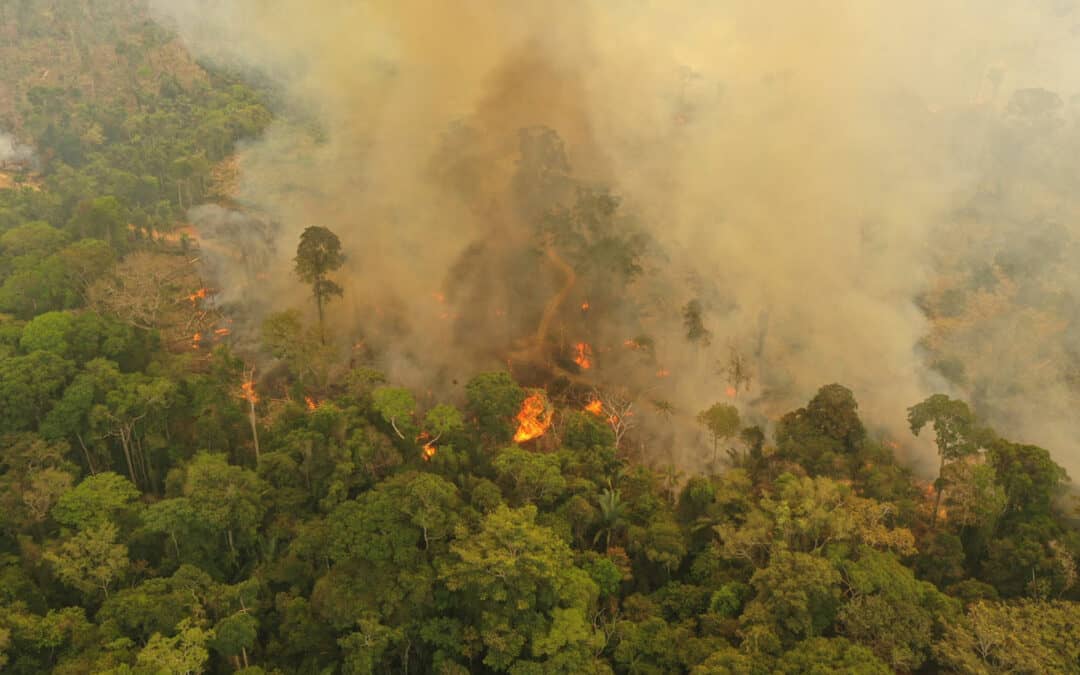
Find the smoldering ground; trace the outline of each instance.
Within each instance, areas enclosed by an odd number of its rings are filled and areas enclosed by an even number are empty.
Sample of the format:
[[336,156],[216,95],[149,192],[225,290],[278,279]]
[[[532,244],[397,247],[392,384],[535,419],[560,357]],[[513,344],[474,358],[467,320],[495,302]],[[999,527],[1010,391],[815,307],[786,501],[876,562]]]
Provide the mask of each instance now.
[[[270,78],[283,94],[279,123],[243,153],[239,203],[276,223],[261,283],[243,285],[239,266],[221,267],[221,287],[246,287],[251,306],[275,309],[305,304],[307,292],[290,275],[290,258],[304,226],[322,224],[340,234],[349,260],[339,277],[347,292],[334,311],[336,334],[371,339],[396,378],[422,387],[504,363],[534,332],[566,276],[550,262],[515,181],[526,171],[520,129],[557,131],[566,155],[534,158],[549,199],[573,204],[574,187],[609,188],[621,199],[616,222],[645,236],[640,274],[606,301],[584,296],[603,287],[583,280],[561,307],[550,338],[568,345],[587,338],[596,353],[595,377],[630,383],[691,413],[724,396],[725,377],[716,366],[734,352],[747,355],[754,379],[737,401],[748,416],[770,416],[804,402],[822,384],[837,381],[852,387],[867,421],[903,441],[905,408],[937,390],[973,400],[1002,433],[1049,446],[1074,475],[1080,471],[1075,415],[1078,379],[1075,252],[1080,227],[1073,190],[1080,135],[1074,103],[1080,11],[1068,0],[898,3],[881,0],[752,3],[644,0],[526,3],[468,0],[450,3],[332,0],[153,0],[157,11],[199,55]],[[712,342],[688,341],[679,307],[697,298]],[[632,368],[619,348],[638,333],[655,340],[655,358]]]

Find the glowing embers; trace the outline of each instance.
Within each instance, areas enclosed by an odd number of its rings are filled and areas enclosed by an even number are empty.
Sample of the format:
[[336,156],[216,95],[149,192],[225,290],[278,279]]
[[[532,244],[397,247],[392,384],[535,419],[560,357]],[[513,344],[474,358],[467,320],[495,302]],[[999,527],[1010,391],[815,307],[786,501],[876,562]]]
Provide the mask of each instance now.
[[602,402],[598,399],[594,399],[584,406],[584,410],[598,416],[603,416],[603,406]]
[[513,439],[517,444],[529,441],[544,435],[550,427],[555,413],[545,395],[542,391],[535,391],[526,397],[519,412],[516,416],[518,427]]
[[192,337],[192,341],[191,346],[193,350],[199,350],[203,337],[201,332],[196,332]]
[[304,398],[306,406],[309,411],[315,411],[320,407],[321,403],[315,399],[310,396],[305,396]]
[[574,362],[581,368],[586,370],[592,368],[592,348],[588,343],[580,342],[575,345],[575,353]]

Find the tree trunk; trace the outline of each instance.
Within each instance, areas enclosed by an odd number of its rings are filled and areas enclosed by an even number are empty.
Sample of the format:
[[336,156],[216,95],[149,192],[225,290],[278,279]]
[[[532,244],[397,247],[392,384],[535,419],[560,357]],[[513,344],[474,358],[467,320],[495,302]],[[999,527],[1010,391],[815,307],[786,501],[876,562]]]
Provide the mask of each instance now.
[[[317,304],[319,327],[320,340],[323,345],[325,345],[324,313],[323,298],[317,290],[315,294]],[[315,284],[319,284],[317,280]]]
[[260,448],[257,430],[257,424],[255,408],[255,402],[249,399],[249,420],[252,432],[256,464],[257,468],[259,466],[260,458]]
[[76,432],[75,434],[86,459],[89,471],[90,471],[91,475],[96,475],[96,471],[93,465],[90,455],[83,439],[80,433]]
[[939,474],[938,485],[935,486],[935,494],[936,492],[934,507],[931,520],[931,529],[935,528],[943,492],[944,483],[941,476],[945,465],[945,461],[943,457],[939,467]]
[[122,426],[119,431],[119,436],[129,472],[129,476],[134,484],[138,485],[138,481],[136,476],[128,437],[125,430]]

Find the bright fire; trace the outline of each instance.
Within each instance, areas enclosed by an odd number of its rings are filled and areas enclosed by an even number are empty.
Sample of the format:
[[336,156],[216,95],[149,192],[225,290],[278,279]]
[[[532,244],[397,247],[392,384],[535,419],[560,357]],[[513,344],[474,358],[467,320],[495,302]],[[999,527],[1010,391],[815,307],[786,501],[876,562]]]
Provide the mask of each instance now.
[[577,365],[583,369],[590,369],[592,366],[591,355],[592,357],[592,350],[589,344],[583,342],[575,344],[575,350],[576,354],[574,360]]
[[586,411],[599,416],[603,414],[603,407],[602,403],[598,398],[589,402],[584,408]]
[[252,404],[257,404],[259,400],[255,390],[255,385],[254,381],[247,381],[241,384],[242,393],[241,394],[242,398]]
[[587,311],[590,309],[590,305],[588,301],[586,301],[581,303],[581,310],[583,311]]
[[422,443],[422,459],[425,461],[430,461],[436,454],[437,450],[429,432],[423,431],[416,438],[416,443]]
[[737,394],[737,389],[732,386],[728,386],[725,391],[726,396],[729,398],[736,398]]
[[198,350],[202,339],[202,335],[200,332],[196,332],[192,337],[192,349]]
[[207,288],[200,288],[195,292],[189,295],[187,298],[193,305],[197,303],[198,300],[206,298],[209,291]]
[[309,396],[305,396],[304,400],[308,410],[311,411],[315,411],[319,407],[319,403],[316,400]]
[[227,328],[218,328],[213,332],[217,336],[227,336],[231,334],[231,329]]
[[550,410],[545,397],[543,393],[539,391],[530,395],[525,399],[519,412],[516,416],[518,427],[513,439],[515,442],[522,443],[542,436],[551,425],[555,411]]

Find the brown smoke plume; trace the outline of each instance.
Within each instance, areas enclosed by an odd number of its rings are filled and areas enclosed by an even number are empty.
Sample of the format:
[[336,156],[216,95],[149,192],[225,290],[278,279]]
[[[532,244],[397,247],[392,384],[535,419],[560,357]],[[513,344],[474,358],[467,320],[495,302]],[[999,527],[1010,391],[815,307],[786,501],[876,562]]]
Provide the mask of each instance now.
[[[604,327],[590,327],[592,344],[617,344],[643,330],[654,339],[666,397],[690,414],[722,397],[727,383],[713,365],[734,349],[754,367],[753,395],[738,400],[748,412],[768,416],[802,403],[820,385],[837,380],[853,388],[868,421],[902,434],[904,409],[935,390],[975,399],[1002,418],[1002,431],[1047,444],[1077,474],[1075,387],[1066,376],[1080,346],[1073,310],[1057,312],[1058,330],[1007,330],[1026,323],[1021,305],[1004,306],[989,333],[946,331],[931,323],[916,299],[935,298],[943,277],[962,274],[993,251],[972,246],[972,236],[998,240],[998,250],[1028,251],[1025,222],[1051,218],[1071,252],[1080,228],[1067,188],[1047,185],[1035,147],[1055,158],[1080,145],[1071,106],[1056,112],[1065,121],[1045,134],[1016,109],[1014,92],[1043,87],[1066,96],[1076,89],[1077,13],[1066,0],[981,2],[858,0],[752,3],[646,0],[538,3],[480,0],[428,4],[407,0],[152,0],[196,52],[217,61],[257,71],[280,87],[285,113],[266,136],[243,152],[240,202],[274,222],[270,278],[255,286],[270,310],[307,301],[288,269],[299,232],[315,223],[339,233],[349,257],[338,331],[362,334],[385,348],[386,365],[400,381],[424,383],[501,365],[504,354],[531,332],[564,278],[550,265],[513,189],[521,160],[521,129],[551,128],[566,145],[564,173],[582,185],[609,187],[624,199],[619,211],[644,228],[653,241],[643,274]],[[713,340],[709,347],[687,342],[678,307],[696,297]],[[975,228],[961,217],[990,185],[1021,183],[1032,185],[1009,193],[1007,206],[984,207]],[[946,378],[926,351],[936,347],[966,362],[967,379]],[[1080,285],[1063,265],[1045,280],[1070,298]],[[563,322],[564,330],[586,330],[584,320]],[[570,191],[554,186],[549,195],[565,201]]]

